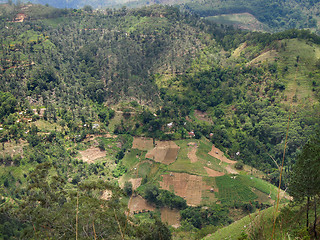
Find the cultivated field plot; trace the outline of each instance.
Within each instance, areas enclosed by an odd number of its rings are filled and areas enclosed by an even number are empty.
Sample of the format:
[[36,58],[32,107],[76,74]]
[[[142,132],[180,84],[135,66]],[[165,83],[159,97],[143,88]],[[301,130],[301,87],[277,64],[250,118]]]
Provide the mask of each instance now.
[[204,167],[204,168],[206,171],[208,175],[208,176],[213,177],[217,177],[225,175],[225,173],[217,171],[214,170],[207,167]]
[[155,209],[155,207],[154,207],[148,203],[145,199],[138,195],[138,196],[133,197],[129,200],[128,207],[130,211],[130,213],[137,213],[147,211],[154,211]]
[[156,143],[156,147],[146,153],[145,158],[148,158],[161,163],[168,165],[174,162],[177,158],[180,147],[175,143],[172,141],[157,141]]
[[131,179],[128,181],[132,183],[132,189],[135,190],[141,185],[142,179],[143,178],[134,178],[136,179]]
[[[202,140],[193,139],[191,140],[179,140],[175,141],[180,148],[178,155],[177,160],[168,167],[168,171],[181,172],[187,172],[192,174],[201,175],[207,175],[205,169],[204,171],[203,165],[211,161],[213,164],[215,160],[218,166],[219,161],[208,154],[211,148],[212,144],[208,147],[207,151],[203,151],[204,145],[205,145]],[[197,148],[194,147],[195,143],[197,146]],[[213,168],[217,171],[218,169]]]
[[257,195],[253,193],[253,191],[241,181],[242,176],[236,175],[238,176],[232,176],[224,175],[226,176],[216,177],[216,183],[219,189],[217,196],[222,203],[226,203],[233,204],[239,202],[248,202],[253,201],[258,199]]
[[202,190],[202,199],[201,204],[205,205],[209,205],[216,202],[216,203],[220,200],[216,197],[216,193],[220,192],[216,184],[216,178],[212,177],[203,177],[202,179],[204,183],[204,186]]
[[202,199],[202,189],[204,189],[208,188],[204,182],[202,181],[202,177],[200,176],[192,175],[184,173],[173,173],[165,175],[161,175],[163,179],[160,183],[161,188],[169,191],[174,190],[174,193],[179,196],[184,198],[187,202],[188,205],[194,206],[199,205]]
[[102,151],[98,148],[96,147],[92,147],[88,149],[83,151],[79,151],[79,152],[81,155],[83,161],[89,163],[94,163],[95,161],[96,160],[100,158],[106,157],[106,151]]
[[178,228],[180,225],[180,216],[181,218],[179,211],[175,209],[166,208],[162,208],[161,211],[161,218],[162,222],[167,223],[169,225],[173,226],[174,228]]
[[235,164],[236,162],[237,161],[230,160],[226,157],[225,157],[224,153],[213,145],[211,150],[208,154],[218,159],[223,162],[231,164]]
[[138,137],[134,137],[132,145],[132,149],[138,149],[143,151],[144,150],[149,150],[153,148],[154,147],[153,144],[153,140],[150,138]]

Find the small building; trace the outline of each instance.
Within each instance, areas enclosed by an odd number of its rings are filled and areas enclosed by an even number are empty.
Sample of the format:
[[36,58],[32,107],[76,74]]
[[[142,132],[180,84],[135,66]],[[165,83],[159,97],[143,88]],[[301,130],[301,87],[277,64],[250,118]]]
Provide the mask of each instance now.
[[190,138],[195,137],[195,135],[194,131],[192,131],[188,133],[189,137],[192,137]]

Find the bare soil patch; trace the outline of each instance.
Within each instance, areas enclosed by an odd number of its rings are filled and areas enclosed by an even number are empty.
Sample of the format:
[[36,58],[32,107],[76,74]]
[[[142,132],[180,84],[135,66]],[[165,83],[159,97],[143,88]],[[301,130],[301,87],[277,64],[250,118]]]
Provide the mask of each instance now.
[[110,190],[105,190],[102,194],[101,199],[106,200],[110,200],[112,196],[112,191]]
[[197,156],[196,155],[197,149],[198,147],[196,143],[191,142],[191,143],[188,144],[189,148],[188,150],[188,154],[187,155],[191,162],[192,163],[197,162],[198,160]]
[[180,147],[176,145],[173,141],[157,141],[156,143],[156,147],[149,151],[147,153],[145,156],[147,158],[152,159],[157,162],[160,162],[164,164],[168,165],[174,162],[177,158]]
[[181,227],[180,226],[180,215],[179,211],[175,209],[163,208],[161,210],[161,218],[162,222],[167,223],[175,228]]
[[217,177],[225,175],[225,173],[217,171],[214,170],[207,167],[204,167],[204,168],[206,171],[208,175],[208,176],[213,177]]
[[14,142],[5,142],[4,145],[4,149],[3,151],[3,146],[1,143],[0,148],[0,155],[4,155],[2,156],[8,155],[12,157],[16,155],[21,155],[23,158],[23,147],[28,145],[27,141],[21,140],[20,139],[18,144],[17,144]]
[[214,123],[213,122],[210,118],[207,113],[199,110],[195,110],[194,112],[196,117],[200,120],[210,123]]
[[234,168],[233,170],[229,164],[226,168],[225,166],[226,171],[231,174],[239,174],[238,171],[237,172]]
[[134,149],[145,150],[149,150],[153,148],[153,140],[150,138],[138,137],[134,137],[132,145],[133,150]]
[[202,197],[202,189],[205,189],[206,185],[202,180],[201,176],[192,175],[184,173],[173,173],[166,175],[162,175],[163,180],[160,183],[160,187],[163,189],[171,191],[173,189],[176,195],[182,197],[186,200],[188,205],[195,206],[200,204]]
[[223,162],[227,163],[234,164],[237,162],[232,160],[231,160],[226,157],[225,157],[224,153],[217,148],[216,148],[213,144],[212,149],[208,154],[222,161]]
[[137,213],[147,211],[154,211],[155,209],[155,207],[148,203],[145,199],[138,195],[138,196],[133,196],[129,202],[128,207],[130,211],[130,213]]
[[96,147],[92,147],[84,151],[79,151],[82,157],[82,160],[89,163],[94,163],[94,161],[98,159],[106,156],[106,151],[102,151],[98,148]]
[[128,181],[132,183],[132,189],[135,190],[141,185],[142,178],[137,178],[135,179],[131,179]]

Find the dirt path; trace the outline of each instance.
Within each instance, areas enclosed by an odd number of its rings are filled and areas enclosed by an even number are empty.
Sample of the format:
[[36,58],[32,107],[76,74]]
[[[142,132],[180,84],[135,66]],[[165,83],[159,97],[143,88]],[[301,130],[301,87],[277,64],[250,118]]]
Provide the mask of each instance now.
[[192,163],[194,163],[198,161],[198,159],[196,155],[197,149],[198,147],[196,143],[192,142],[191,142],[187,145],[189,146],[188,150],[188,154],[187,155],[191,162]]

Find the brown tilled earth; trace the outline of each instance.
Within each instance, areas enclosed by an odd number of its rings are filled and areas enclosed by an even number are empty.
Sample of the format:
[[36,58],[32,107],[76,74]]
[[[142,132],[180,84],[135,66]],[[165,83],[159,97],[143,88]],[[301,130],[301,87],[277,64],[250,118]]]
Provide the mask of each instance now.
[[178,228],[180,225],[180,215],[179,211],[175,209],[163,208],[161,210],[161,218],[162,222],[167,223],[172,226],[176,228]]
[[202,197],[202,191],[206,186],[206,184],[202,181],[202,177],[200,176],[192,175],[184,173],[173,173],[166,175],[162,175],[163,180],[160,182],[160,186],[162,189],[169,190],[169,191],[173,188],[176,195],[182,197],[186,200],[188,205],[195,206],[200,204]]
[[142,178],[137,178],[135,179],[131,179],[128,181],[132,183],[132,189],[135,190],[141,185]]
[[153,140],[150,138],[138,137],[134,137],[133,143],[132,146],[133,149],[145,150],[149,150],[153,148]]
[[152,159],[157,162],[161,162],[161,163],[169,165],[175,161],[178,155],[178,150],[179,152],[180,147],[176,145],[173,141],[157,141],[156,143],[156,147],[149,151],[147,153],[145,157],[151,159]]
[[130,213],[145,211],[154,211],[155,209],[156,208],[151,205],[144,199],[141,196],[137,195],[139,196],[132,197],[132,200],[131,198],[128,204],[128,207],[130,211]]
[[98,159],[106,156],[106,151],[102,151],[98,148],[96,147],[92,147],[88,149],[83,151],[79,151],[82,157],[82,160],[89,163],[94,163],[94,161]]
[[206,171],[208,175],[208,176],[213,177],[217,177],[225,175],[225,173],[217,171],[214,170],[207,167],[204,167],[204,168]]
[[226,157],[225,157],[224,153],[217,148],[216,148],[213,144],[212,149],[208,154],[222,161],[223,162],[229,163],[231,164],[235,164],[236,162],[237,161],[230,160]]

